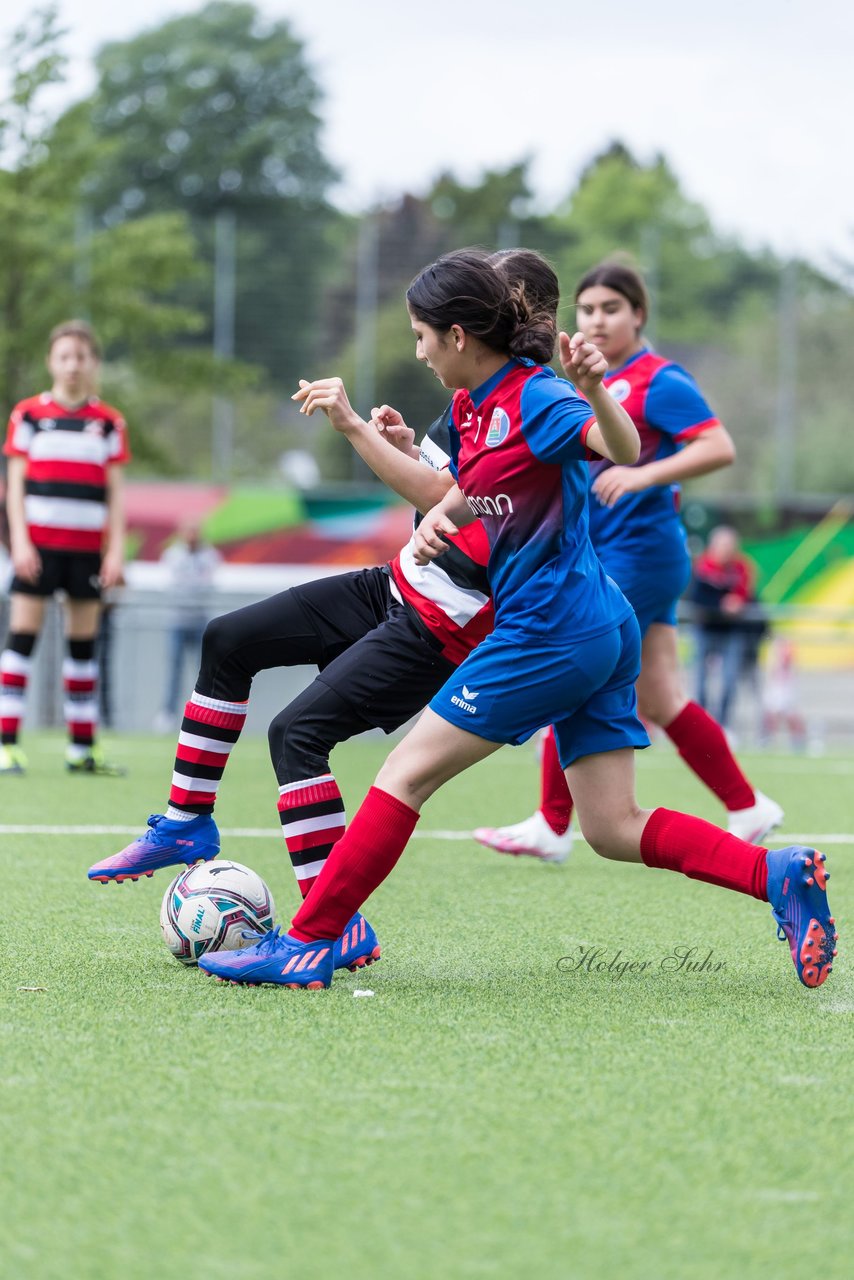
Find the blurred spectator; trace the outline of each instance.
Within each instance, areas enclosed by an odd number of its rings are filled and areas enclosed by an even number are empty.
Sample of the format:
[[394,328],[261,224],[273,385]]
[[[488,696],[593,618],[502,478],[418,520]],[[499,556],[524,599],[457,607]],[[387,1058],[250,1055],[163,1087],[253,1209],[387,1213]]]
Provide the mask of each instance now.
[[[746,667],[755,666],[759,640],[765,628],[765,621],[757,615],[753,566],[741,550],[739,536],[730,526],[720,526],[712,530],[705,550],[694,563],[689,598],[694,603],[696,654],[696,700],[728,730],[739,679]],[[720,692],[717,708],[709,709],[708,684],[709,667],[714,660],[720,663]]]
[[790,640],[777,636],[771,646],[762,695],[762,745],[772,745],[780,728],[787,730],[792,750],[805,751],[807,743],[807,731],[805,719],[798,708],[797,677],[794,646]]
[[188,521],[180,527],[176,540],[162,554],[161,561],[169,570],[169,589],[173,599],[171,619],[168,634],[168,655],[167,684],[163,707],[157,717],[155,727],[159,732],[170,732],[175,725],[181,696],[181,682],[185,657],[189,656],[195,669],[198,665],[203,634],[209,618],[215,571],[221,559],[215,548],[204,541],[197,522]]

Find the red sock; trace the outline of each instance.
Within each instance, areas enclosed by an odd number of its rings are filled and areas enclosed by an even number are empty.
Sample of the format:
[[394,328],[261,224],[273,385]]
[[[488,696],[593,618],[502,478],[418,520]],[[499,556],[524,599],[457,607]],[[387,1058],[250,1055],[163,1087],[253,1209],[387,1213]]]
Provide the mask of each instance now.
[[641,838],[641,856],[646,866],[678,871],[690,877],[727,888],[767,901],[767,849],[749,844],[701,819],[659,807],[650,815]]
[[560,765],[553,728],[549,727],[542,740],[541,775],[541,791],[540,810],[551,828],[558,835],[564,834],[569,826],[573,810],[573,800],[563,771]]
[[402,853],[420,816],[401,801],[373,786],[344,834],[335,844],[312,888],[293,920],[289,934],[303,942],[339,938],[352,916],[393,869]]
[[721,726],[697,703],[689,702],[672,722],[664,727],[686,764],[721,801],[729,811],[751,807],[756,801],[755,793],[732,754]]

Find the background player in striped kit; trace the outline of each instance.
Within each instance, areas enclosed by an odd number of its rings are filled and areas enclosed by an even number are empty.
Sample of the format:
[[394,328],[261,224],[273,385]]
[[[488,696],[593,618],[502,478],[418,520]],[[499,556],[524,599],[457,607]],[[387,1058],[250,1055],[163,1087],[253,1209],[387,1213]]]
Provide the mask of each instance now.
[[[726,807],[729,831],[748,841],[761,842],[783,819],[781,807],[753,787],[737,763],[720,724],[685,694],[676,642],[676,603],[689,582],[692,567],[678,510],[678,482],[731,464],[736,453],[730,436],[709,407],[689,373],[651,351],[641,337],[650,306],[640,273],[620,261],[604,261],[584,274],[575,288],[578,329],[595,343],[609,362],[603,384],[633,418],[641,437],[641,454],[636,464],[618,466],[599,458],[590,464],[590,536],[600,561],[634,607],[643,638],[641,673],[636,687],[641,718],[665,731],[688,766]],[[533,855],[547,861],[564,861],[570,851],[572,800],[550,730],[542,742],[540,808],[523,822],[497,828],[478,828],[473,834],[481,843],[505,853]]]
[[18,742],[34,648],[43,623],[46,599],[60,590],[64,591],[67,653],[63,663],[65,715],[69,736],[65,765],[70,772],[113,775],[124,771],[106,762],[96,740],[98,716],[96,644],[102,588],[116,587],[122,580],[125,529],[121,465],[129,461],[126,426],[119,412],[96,397],[101,348],[89,324],[75,319],[57,326],[50,334],[47,363],[52,380],[51,390],[18,403],[11,414],[4,451],[8,458],[7,503],[14,577],[11,586],[10,630],[0,660],[0,774],[22,774],[27,762]]

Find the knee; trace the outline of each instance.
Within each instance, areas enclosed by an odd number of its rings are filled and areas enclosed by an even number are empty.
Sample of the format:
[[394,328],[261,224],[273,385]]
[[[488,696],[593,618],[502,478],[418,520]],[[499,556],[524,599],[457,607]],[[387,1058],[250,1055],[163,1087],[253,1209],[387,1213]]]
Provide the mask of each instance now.
[[202,640],[202,649],[203,661],[218,667],[233,648],[233,628],[231,624],[231,615],[225,614],[211,620],[204,629]]
[[280,783],[316,776],[328,772],[331,745],[316,718],[298,704],[291,704],[278,713],[270,723],[268,730],[268,743],[272,764]]

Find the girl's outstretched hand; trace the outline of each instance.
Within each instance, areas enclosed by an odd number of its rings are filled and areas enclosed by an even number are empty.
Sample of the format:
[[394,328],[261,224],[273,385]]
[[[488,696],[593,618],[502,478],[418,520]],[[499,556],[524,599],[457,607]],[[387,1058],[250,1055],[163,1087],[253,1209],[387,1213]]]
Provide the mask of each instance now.
[[337,377],[310,382],[304,379],[300,379],[298,391],[291,398],[300,403],[300,413],[310,417],[318,408],[325,413],[333,428],[345,433],[362,421],[351,406],[342,380]]
[[581,392],[587,393],[599,387],[608,369],[607,361],[599,349],[592,343],[585,339],[582,333],[577,332],[570,338],[567,333],[561,332],[559,336],[559,355],[562,367],[567,376]]

